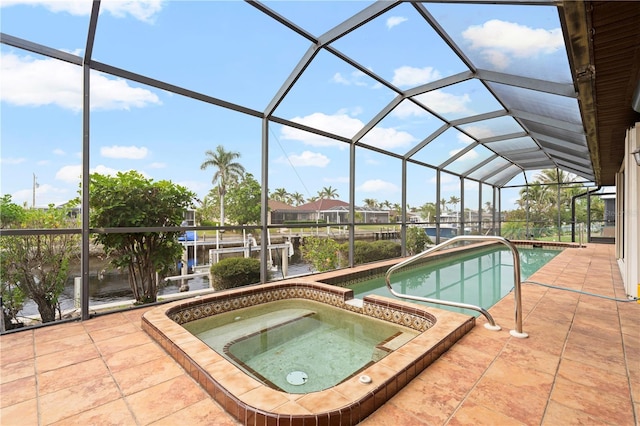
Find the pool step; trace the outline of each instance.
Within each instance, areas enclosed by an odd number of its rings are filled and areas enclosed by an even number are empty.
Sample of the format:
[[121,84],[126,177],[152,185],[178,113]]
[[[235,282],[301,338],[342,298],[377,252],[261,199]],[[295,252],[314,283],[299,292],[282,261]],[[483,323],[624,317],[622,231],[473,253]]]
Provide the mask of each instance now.
[[391,352],[394,351],[412,339],[417,335],[413,333],[400,332],[389,339],[381,343],[375,347],[372,356],[372,361],[376,362],[383,358]]
[[197,337],[218,352],[222,354],[226,344],[251,335],[258,333],[263,330],[278,327],[284,324],[315,314],[314,311],[306,309],[286,309],[281,311],[262,314],[257,316],[244,318],[240,315],[234,318],[233,322],[224,325],[218,326],[214,329],[206,331],[196,334]]

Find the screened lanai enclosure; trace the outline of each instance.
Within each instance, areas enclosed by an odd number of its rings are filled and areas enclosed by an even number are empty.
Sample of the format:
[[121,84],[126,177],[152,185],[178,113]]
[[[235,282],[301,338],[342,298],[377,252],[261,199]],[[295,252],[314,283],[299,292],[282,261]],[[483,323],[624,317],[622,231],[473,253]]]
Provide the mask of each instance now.
[[[133,298],[124,272],[108,262],[123,252],[105,250],[104,244],[133,235],[173,240],[183,251],[172,264],[156,268],[160,294],[178,293],[188,287],[184,274],[206,281],[201,268],[230,255],[247,255],[260,260],[260,283],[315,272],[298,252],[306,237],[330,238],[343,245],[340,269],[355,266],[355,242],[388,239],[400,244],[399,256],[408,256],[407,237],[413,228],[436,228],[432,244],[439,243],[445,227],[459,235],[497,235],[516,240],[578,242],[615,240],[615,173],[609,163],[619,164],[625,147],[612,136],[598,134],[591,23],[597,22],[590,2],[546,0],[516,1],[150,1],[127,2],[98,0],[83,2],[5,2],[1,3],[2,121],[3,266],[12,265],[16,275],[3,278],[3,307],[10,310],[20,306],[52,304],[63,314],[54,292],[68,298],[66,309],[87,318],[100,304]],[[54,260],[63,265],[43,301],[15,299],[19,270],[48,269]],[[95,211],[128,203],[123,195],[142,182],[166,184],[185,192],[190,201],[166,201],[137,194],[122,217],[106,214],[102,222],[94,222]],[[637,26],[635,9],[616,19],[618,31]],[[104,192],[92,192],[95,176],[111,177]],[[35,259],[33,247],[49,247],[52,253]],[[70,247],[61,261],[54,248]],[[32,280],[35,287],[50,278],[43,275]],[[174,221],[178,206],[183,216]],[[637,75],[637,64],[627,68]]]

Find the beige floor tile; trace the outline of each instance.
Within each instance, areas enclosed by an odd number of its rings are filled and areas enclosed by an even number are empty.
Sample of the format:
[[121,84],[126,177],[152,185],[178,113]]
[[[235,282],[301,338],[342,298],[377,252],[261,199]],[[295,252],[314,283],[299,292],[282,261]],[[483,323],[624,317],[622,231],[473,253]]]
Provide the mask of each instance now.
[[402,425],[425,426],[433,424],[444,424],[442,423],[430,423],[425,416],[418,417],[404,409],[396,407],[393,403],[387,403],[386,405],[379,409],[363,420],[360,424],[364,426],[379,426]]
[[140,365],[133,366],[119,371],[113,372],[113,376],[125,395],[129,395],[185,374],[185,371],[167,355]]
[[[123,335],[114,336],[108,339],[96,341],[95,344],[102,356],[108,357],[118,352],[135,347],[153,342],[149,335],[143,331],[139,330],[134,332]],[[129,323],[126,327],[132,327]],[[104,329],[99,330],[103,331]]]
[[48,371],[38,375],[38,392],[40,396],[52,393],[73,386],[104,377],[108,376],[109,372],[104,363],[100,358],[96,358],[89,360],[74,364],[57,369]]
[[161,383],[126,397],[126,400],[135,417],[140,424],[145,425],[161,419],[171,414],[181,410],[191,405],[208,398],[208,395],[190,378],[186,376],[181,376],[169,381]]
[[30,358],[25,360],[7,364],[3,364],[0,368],[0,384],[10,382],[18,379],[27,377],[35,375],[35,362],[33,358]]
[[544,373],[503,360],[498,358],[491,366],[474,389],[470,393],[468,401],[505,415],[521,422],[529,424],[538,424],[542,418],[547,401],[547,396],[551,389],[554,377],[553,375]]
[[555,401],[550,401],[543,420],[541,424],[544,426],[553,426],[562,425],[571,426],[575,425],[578,426],[589,425],[598,426],[611,425],[609,423],[583,412],[563,405]]
[[89,425],[93,426],[124,425],[135,425],[136,421],[126,405],[123,399],[118,399],[96,407],[92,407],[78,414],[51,424],[56,426],[71,425]]
[[36,376],[28,376],[4,383],[0,384],[0,407],[6,407],[36,398]]
[[565,406],[602,420],[611,424],[620,425],[633,425],[635,422],[630,399],[607,394],[596,387],[587,386],[559,377],[556,381],[551,397],[552,400]]
[[618,374],[611,371],[607,365],[597,367],[569,359],[563,359],[558,370],[558,377],[595,389],[608,395],[616,396],[623,399],[629,397],[629,380],[625,374]]
[[86,361],[92,359],[101,357],[93,343],[89,343],[78,347],[73,350],[74,351],[63,353],[55,352],[40,356],[37,356],[35,360],[36,370],[39,374],[66,366]]
[[39,404],[40,416],[42,425],[48,425],[81,413],[107,403],[119,399],[121,395],[112,377],[108,376],[89,381],[48,394],[39,397]]
[[76,351],[80,348],[92,343],[93,343],[89,336],[85,333],[80,333],[76,334],[59,336],[60,338],[53,340],[46,339],[43,343],[36,338],[35,349],[35,354],[37,357],[52,353],[60,352],[63,353],[68,353]]
[[98,342],[102,341],[116,337],[126,337],[135,332],[140,332],[140,328],[129,322],[120,325],[106,328],[101,328],[90,332],[89,334],[94,342]]
[[236,426],[241,424],[226,413],[226,411],[211,399],[205,399],[173,413],[155,422],[151,423],[152,426],[174,426],[178,425],[199,426]]
[[0,408],[0,425],[5,426],[25,426],[38,425],[38,412],[37,399],[33,398],[16,404]]
[[487,425],[514,426],[522,425],[524,424],[506,415],[472,403],[468,403],[463,406],[457,411],[455,413],[447,424],[450,426]]

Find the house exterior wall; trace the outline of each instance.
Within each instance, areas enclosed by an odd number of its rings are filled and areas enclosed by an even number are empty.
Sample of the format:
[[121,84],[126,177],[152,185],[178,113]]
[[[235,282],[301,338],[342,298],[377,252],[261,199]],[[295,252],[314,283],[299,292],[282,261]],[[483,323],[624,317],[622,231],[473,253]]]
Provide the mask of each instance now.
[[616,197],[618,215],[619,219],[616,223],[616,250],[619,266],[627,294],[631,296],[638,297],[640,285],[640,183],[640,167],[636,162],[631,153],[640,149],[640,122],[628,130],[626,140],[626,154],[617,177],[617,191],[621,196]]

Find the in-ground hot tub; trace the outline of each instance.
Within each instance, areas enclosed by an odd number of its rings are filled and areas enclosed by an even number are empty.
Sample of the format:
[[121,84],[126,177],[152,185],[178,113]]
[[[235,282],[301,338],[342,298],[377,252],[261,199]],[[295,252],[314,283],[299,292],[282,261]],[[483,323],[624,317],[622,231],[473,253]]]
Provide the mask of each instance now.
[[[465,315],[399,301],[380,296],[367,296],[362,300],[354,300],[352,290],[319,283],[298,281],[271,283],[215,293],[211,295],[178,301],[158,307],[145,313],[142,320],[142,327],[195,378],[208,393],[232,415],[244,424],[268,424],[272,420],[280,424],[357,424],[383,404],[474,326],[476,319]],[[300,328],[305,330],[302,339],[325,339],[321,346],[325,362],[345,363],[344,349],[330,343],[343,337],[308,335],[307,330],[325,327],[305,322],[325,308],[330,309],[324,317],[343,316],[338,322],[330,322],[329,328],[344,328],[344,335],[353,337],[362,332],[369,337],[372,328],[385,329],[384,333],[372,336],[368,358],[346,371],[341,371],[333,381],[307,391],[297,391],[311,381],[315,366],[296,364],[289,357],[281,371],[270,369],[266,375],[252,361],[259,351],[260,362],[269,364],[278,353],[290,348],[285,339],[298,335]],[[218,331],[208,331],[202,324],[209,321],[222,324]],[[202,341],[186,328],[201,335]],[[361,320],[370,321],[363,326]],[[265,334],[270,329],[276,333]]]

